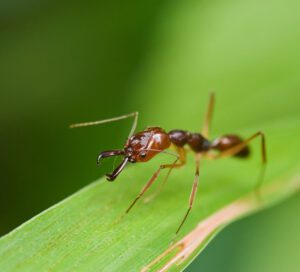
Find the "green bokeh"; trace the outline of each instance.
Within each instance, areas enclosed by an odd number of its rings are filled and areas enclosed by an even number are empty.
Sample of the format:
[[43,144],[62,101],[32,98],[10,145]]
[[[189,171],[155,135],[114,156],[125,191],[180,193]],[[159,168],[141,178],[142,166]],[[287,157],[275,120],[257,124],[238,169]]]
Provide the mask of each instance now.
[[[200,129],[204,108],[200,107],[207,98],[208,91],[216,89],[218,102],[214,122],[214,135],[247,127],[262,129],[265,122],[290,117],[300,117],[300,18],[299,14],[300,2],[295,0],[281,1],[262,0],[248,1],[237,0],[233,1],[114,1],[107,3],[100,1],[84,1],[76,3],[36,1],[0,1],[0,133],[1,151],[0,234],[4,234],[29,218],[99,177],[111,167],[108,163],[99,169],[95,167],[95,157],[100,150],[121,147],[130,125],[130,121],[76,131],[67,129],[69,123],[105,118],[137,110],[141,112],[139,129],[149,125],[160,125],[166,129],[181,128],[196,130]],[[235,224],[221,235],[189,270],[224,271],[229,262],[233,271],[257,271],[254,259],[258,255],[257,246],[266,258],[260,259],[261,271],[276,271],[271,267],[275,257],[282,256],[285,269],[290,272],[296,266],[297,258],[290,257],[288,252],[297,250],[297,239],[290,238],[298,235],[296,228],[286,229],[290,225],[282,225],[285,235],[285,251],[275,251],[276,247],[281,245],[278,229],[281,222],[290,221],[299,226],[299,219],[294,219],[299,209],[299,196],[287,204]],[[254,244],[253,237],[263,236],[262,229],[267,229],[268,241],[261,238]],[[228,253],[231,245],[242,247]],[[254,106],[251,113],[244,111],[250,105]]]

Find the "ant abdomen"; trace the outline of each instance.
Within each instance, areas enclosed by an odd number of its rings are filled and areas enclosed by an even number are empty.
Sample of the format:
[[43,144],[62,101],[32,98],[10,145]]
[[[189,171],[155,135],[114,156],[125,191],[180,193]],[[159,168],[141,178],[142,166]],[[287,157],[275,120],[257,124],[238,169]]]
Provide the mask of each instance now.
[[[230,135],[225,135],[218,138],[212,142],[211,148],[222,152],[227,150],[243,142],[243,139],[237,135],[229,134]],[[235,157],[244,158],[248,157],[250,154],[250,150],[249,146],[245,146],[242,150],[235,154],[234,155]]]

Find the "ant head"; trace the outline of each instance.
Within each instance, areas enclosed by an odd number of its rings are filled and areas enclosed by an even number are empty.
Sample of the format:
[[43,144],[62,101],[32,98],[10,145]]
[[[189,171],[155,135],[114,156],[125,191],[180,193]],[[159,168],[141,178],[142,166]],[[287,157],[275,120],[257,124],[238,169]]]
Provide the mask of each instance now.
[[168,134],[165,131],[158,127],[151,127],[130,137],[127,141],[124,147],[124,150],[117,150],[105,151],[100,153],[97,160],[98,164],[102,158],[114,156],[124,156],[123,160],[117,168],[110,174],[106,174],[108,181],[113,181],[120,173],[128,162],[132,163],[139,162],[146,162],[162,151],[170,146],[170,142]]
[[170,141],[168,135],[165,131],[158,127],[151,127],[141,132],[137,133],[128,139],[124,147],[125,155],[131,163],[140,162],[146,162],[153,158],[156,155],[162,151],[170,146]]

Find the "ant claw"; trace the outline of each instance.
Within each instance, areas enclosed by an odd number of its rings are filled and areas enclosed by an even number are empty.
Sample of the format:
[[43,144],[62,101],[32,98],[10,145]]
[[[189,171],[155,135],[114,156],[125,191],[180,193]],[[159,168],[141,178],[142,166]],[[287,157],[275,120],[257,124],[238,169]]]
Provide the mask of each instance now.
[[106,174],[106,178],[108,182],[109,180],[111,182],[115,180],[113,179],[117,178],[113,175],[111,174]]

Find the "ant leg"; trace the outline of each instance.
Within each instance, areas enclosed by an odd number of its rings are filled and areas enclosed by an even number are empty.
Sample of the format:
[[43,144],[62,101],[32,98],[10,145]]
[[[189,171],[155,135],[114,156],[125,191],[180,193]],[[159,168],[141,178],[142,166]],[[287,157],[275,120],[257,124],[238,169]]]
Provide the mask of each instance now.
[[261,150],[262,166],[258,181],[256,185],[255,186],[255,190],[259,189],[262,183],[264,176],[266,166],[267,162],[266,147],[266,142],[264,133],[259,131],[247,139],[240,143],[228,149],[223,151],[216,155],[211,155],[207,154],[209,158],[215,159],[225,157],[232,156],[238,153],[244,148],[253,140],[258,137],[261,137]]
[[150,179],[142,189],[139,194],[134,200],[131,204],[127,209],[125,212],[126,213],[128,213],[136,203],[144,194],[151,186],[157,178],[161,170],[167,168],[171,168],[177,167],[178,164],[176,164],[179,159],[177,158],[174,162],[173,164],[168,164],[160,165],[159,168],[158,168]]
[[214,106],[215,102],[215,95],[212,91],[212,93],[210,93],[210,98],[207,111],[205,117],[204,123],[202,131],[202,135],[206,138],[208,138],[210,133],[211,121],[213,113]]
[[178,164],[174,164],[172,168],[171,166],[170,168],[162,183],[161,184],[154,193],[145,199],[144,202],[147,203],[157,196],[163,189],[171,173],[174,168],[179,168],[186,164],[186,152],[184,148],[178,147],[177,146],[176,152],[178,153],[179,157],[178,157],[180,162]]
[[193,206],[194,201],[198,187],[199,179],[199,168],[201,155],[199,154],[197,154],[196,157],[196,168],[194,180],[193,184],[192,189],[189,200],[189,207],[185,215],[178,228],[176,232],[177,235],[178,233],[182,227],[186,220]]
[[75,124],[70,125],[70,128],[75,128],[89,126],[97,125],[112,122],[122,120],[122,119],[126,119],[130,117],[134,117],[133,125],[132,126],[129,136],[130,137],[132,136],[136,128],[138,119],[138,112],[135,112],[112,118],[97,121],[87,122]]

